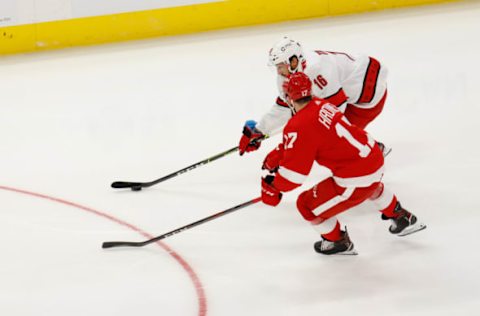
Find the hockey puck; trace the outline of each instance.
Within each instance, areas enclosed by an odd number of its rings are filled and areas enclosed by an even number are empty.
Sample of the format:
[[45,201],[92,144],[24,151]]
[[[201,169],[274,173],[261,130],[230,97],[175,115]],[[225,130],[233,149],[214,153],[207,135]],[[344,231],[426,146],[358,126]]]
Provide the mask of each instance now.
[[139,191],[143,188],[140,186],[135,186],[130,189],[133,191]]

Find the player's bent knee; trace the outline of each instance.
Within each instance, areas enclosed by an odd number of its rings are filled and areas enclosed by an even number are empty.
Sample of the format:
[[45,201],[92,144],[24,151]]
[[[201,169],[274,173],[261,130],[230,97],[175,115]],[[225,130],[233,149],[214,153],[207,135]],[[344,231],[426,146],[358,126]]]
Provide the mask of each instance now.
[[315,219],[316,215],[313,213],[313,209],[309,206],[311,198],[311,197],[308,196],[311,195],[310,190],[309,190],[300,194],[297,200],[296,205],[297,203],[297,208],[300,213],[304,219],[310,222]]

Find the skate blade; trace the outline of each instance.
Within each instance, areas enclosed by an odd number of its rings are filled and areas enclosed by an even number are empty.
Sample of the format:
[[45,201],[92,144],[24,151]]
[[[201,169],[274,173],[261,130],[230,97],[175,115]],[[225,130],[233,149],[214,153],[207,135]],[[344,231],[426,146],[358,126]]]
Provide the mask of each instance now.
[[386,147],[385,146],[382,153],[383,155],[383,157],[385,157],[390,154],[390,153],[392,150],[392,148]]
[[408,227],[400,233],[399,232],[398,236],[406,236],[420,231],[426,229],[426,225],[422,223],[418,223],[414,225],[409,227]]
[[350,248],[345,251],[334,254],[332,255],[358,255],[358,252],[354,249],[354,245],[352,244]]
[[334,254],[335,255],[341,255],[339,256],[348,255],[346,256],[351,255],[358,255],[358,252],[354,249],[350,250],[348,250],[343,252]]
[[332,253],[326,253],[319,251],[316,248],[315,250],[317,253],[328,256],[336,256],[341,255],[339,256],[346,255],[358,255],[358,252],[354,249],[354,245],[352,244],[350,248],[342,252]]

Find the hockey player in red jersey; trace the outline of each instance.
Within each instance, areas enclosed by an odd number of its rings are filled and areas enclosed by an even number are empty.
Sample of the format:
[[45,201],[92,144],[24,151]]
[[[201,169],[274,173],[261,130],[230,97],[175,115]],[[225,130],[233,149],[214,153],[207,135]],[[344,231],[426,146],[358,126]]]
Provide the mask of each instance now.
[[[282,85],[290,74],[300,71],[305,73],[313,83],[312,92],[314,96],[324,99],[336,106],[342,111],[349,122],[363,129],[380,114],[383,109],[387,94],[386,80],[387,76],[387,69],[374,58],[364,55],[356,55],[337,52],[315,51],[304,51],[299,43],[286,37],[273,46],[269,54],[269,65],[276,67],[277,75],[277,85],[279,93],[275,105],[261,119],[257,125],[255,121],[246,121],[243,134],[239,144],[240,154],[255,150],[260,146],[260,142],[250,143],[254,139],[266,135],[271,135],[277,130],[285,125],[291,116],[287,103],[286,97],[282,89]],[[389,153],[390,149],[379,143],[385,157]]]
[[312,82],[303,72],[296,72],[285,84],[285,95],[294,115],[288,122],[283,131],[283,142],[264,159],[263,168],[275,174],[262,178],[262,200],[265,204],[276,206],[280,202],[283,192],[291,191],[301,185],[309,174],[314,162],[331,169],[332,176],[322,181],[310,189],[300,194],[297,200],[297,207],[302,216],[313,225],[320,234],[321,240],[315,243],[314,249],[321,254],[357,254],[346,230],[342,230],[336,215],[349,209],[369,199],[373,201],[384,219],[390,219],[392,223],[389,229],[391,233],[401,236],[407,235],[425,228],[412,213],[402,208],[395,195],[386,189],[382,182],[384,158],[378,145],[365,131],[350,123],[337,107],[324,100],[312,96]]

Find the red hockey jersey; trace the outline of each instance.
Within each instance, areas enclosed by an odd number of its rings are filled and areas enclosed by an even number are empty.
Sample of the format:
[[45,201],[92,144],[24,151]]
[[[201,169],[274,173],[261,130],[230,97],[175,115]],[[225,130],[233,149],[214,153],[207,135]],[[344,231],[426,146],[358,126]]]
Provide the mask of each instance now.
[[383,165],[384,161],[382,153],[375,141],[363,130],[349,123],[337,107],[321,99],[315,98],[289,120],[283,131],[283,141],[279,146],[283,151],[283,155],[278,172],[273,184],[279,191],[289,191],[301,185],[309,174],[314,162],[326,167],[332,171],[334,180],[342,187],[366,187],[381,180],[383,173]]

